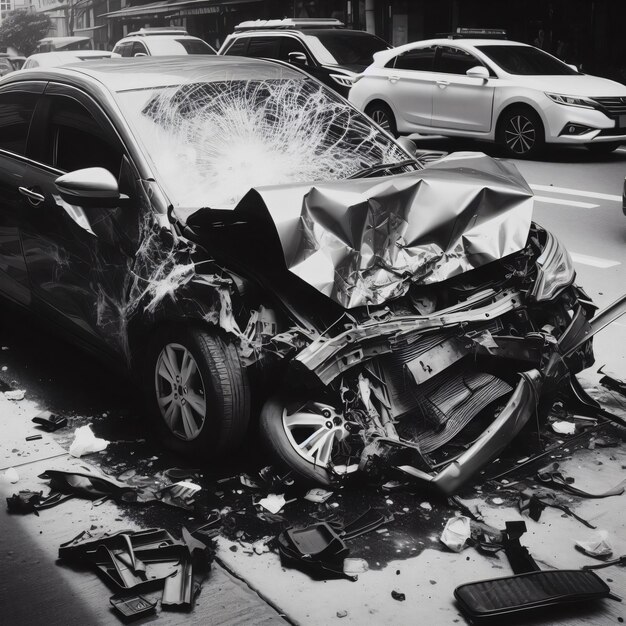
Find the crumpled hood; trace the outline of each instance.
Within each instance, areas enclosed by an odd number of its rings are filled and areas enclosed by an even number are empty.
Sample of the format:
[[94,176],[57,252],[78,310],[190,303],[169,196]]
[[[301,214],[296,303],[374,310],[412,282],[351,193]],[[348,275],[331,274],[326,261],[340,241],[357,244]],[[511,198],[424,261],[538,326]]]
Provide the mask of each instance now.
[[277,231],[288,270],[345,308],[380,304],[404,294],[412,284],[433,284],[481,266],[520,250],[525,246],[531,222],[533,201],[531,190],[513,165],[492,159],[479,153],[456,153],[420,171],[387,177],[262,187],[251,191],[240,203],[266,211]]

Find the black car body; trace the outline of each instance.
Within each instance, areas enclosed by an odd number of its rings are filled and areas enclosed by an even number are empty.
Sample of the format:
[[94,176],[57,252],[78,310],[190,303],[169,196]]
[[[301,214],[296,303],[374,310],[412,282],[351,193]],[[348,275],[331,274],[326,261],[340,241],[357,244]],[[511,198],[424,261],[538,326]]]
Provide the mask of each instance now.
[[[371,33],[343,28],[341,23],[336,20],[301,20],[287,20],[271,20],[276,23],[272,28],[263,23],[247,22],[235,28],[235,32],[227,37],[217,54],[224,55],[274,59],[291,63],[308,73],[345,97],[347,97],[354,76],[362,71],[372,63],[374,53],[391,47],[384,41]],[[329,25],[321,27],[325,21]]]
[[[123,59],[23,72],[0,81],[0,293],[52,322],[79,344],[127,369],[141,384],[156,428],[172,448],[207,459],[239,445],[252,419],[260,419],[263,437],[277,459],[302,478],[327,484],[360,470],[379,472],[382,461],[449,494],[510,441],[548,397],[591,361],[594,305],[574,283],[574,271],[567,253],[553,236],[531,223],[532,193],[513,166],[474,154],[453,155],[425,168],[357,110],[306,74],[279,63],[221,56]],[[469,430],[474,433],[462,455],[440,458],[441,450]],[[625,309],[623,302],[601,318],[600,327]]]

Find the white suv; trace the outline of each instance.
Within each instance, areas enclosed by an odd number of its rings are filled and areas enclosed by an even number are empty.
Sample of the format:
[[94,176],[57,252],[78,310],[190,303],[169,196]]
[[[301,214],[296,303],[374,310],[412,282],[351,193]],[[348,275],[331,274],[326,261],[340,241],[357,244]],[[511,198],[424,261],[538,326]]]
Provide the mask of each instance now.
[[512,41],[488,39],[435,39],[408,44],[374,54],[373,64],[353,80],[348,99],[393,135],[414,133],[466,137],[499,142],[510,157],[529,157],[534,155],[546,144],[582,144],[595,151],[610,152],[626,140],[626,86],[609,80],[584,74],[536,47]]
[[216,50],[203,40],[189,35],[186,30],[173,28],[143,28],[138,31],[130,33],[125,37],[117,42],[113,50],[113,54],[125,57],[156,56],[196,54],[207,54],[212,55],[216,54]]

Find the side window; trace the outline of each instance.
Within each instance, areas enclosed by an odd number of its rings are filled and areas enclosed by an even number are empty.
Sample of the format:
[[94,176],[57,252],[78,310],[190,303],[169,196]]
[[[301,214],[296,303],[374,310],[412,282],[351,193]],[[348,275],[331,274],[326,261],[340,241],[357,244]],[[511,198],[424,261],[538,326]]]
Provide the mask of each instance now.
[[246,56],[258,58],[271,58],[275,59],[278,58],[280,41],[279,37],[255,37],[251,38]]
[[119,54],[123,57],[131,57],[132,42],[126,42],[117,45],[114,50],[115,52]]
[[147,55],[149,54],[147,49],[143,43],[136,41],[132,43],[132,47],[130,55],[134,57],[138,53]]
[[234,41],[226,51],[224,54],[226,55],[241,56],[246,56],[249,38],[245,37],[241,37],[234,40]]
[[13,71],[13,67],[9,60],[5,58],[0,58],[0,76],[3,76],[8,73],[12,71]]
[[38,98],[36,94],[21,92],[0,93],[0,149],[9,151],[16,154],[25,155],[28,133],[36,102]]
[[464,75],[468,69],[484,64],[471,54],[463,50],[446,46],[441,46],[439,55],[436,62],[435,67],[436,71],[445,73],[458,74]]
[[45,155],[45,162],[49,165],[65,172],[92,167],[102,167],[108,170],[115,176],[119,175],[123,155],[120,147],[98,123],[85,107],[72,98],[64,96],[53,96],[51,100]]
[[[436,47],[426,47],[407,51],[391,60],[386,66],[398,69],[402,69],[420,71],[433,71]],[[390,64],[395,61],[394,65]]]
[[285,61],[289,61],[288,53],[295,52],[299,52],[305,54],[310,64],[311,62],[310,56],[303,44],[294,37],[290,36],[283,36],[280,45],[279,59]]

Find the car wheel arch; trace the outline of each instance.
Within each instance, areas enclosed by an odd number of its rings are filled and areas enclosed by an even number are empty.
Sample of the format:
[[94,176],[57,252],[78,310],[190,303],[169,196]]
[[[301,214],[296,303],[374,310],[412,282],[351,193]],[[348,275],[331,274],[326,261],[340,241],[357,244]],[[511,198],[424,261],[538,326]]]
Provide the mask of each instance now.
[[543,115],[539,108],[528,102],[524,101],[512,101],[503,106],[498,113],[495,128],[495,136],[496,140],[501,129],[501,125],[507,113],[515,109],[525,109],[531,112],[538,117],[541,123],[545,142],[547,124]]

